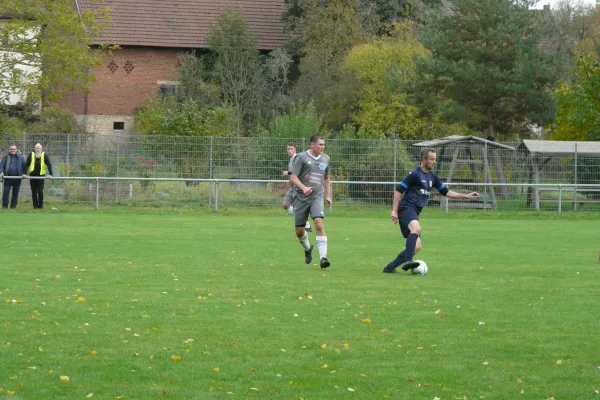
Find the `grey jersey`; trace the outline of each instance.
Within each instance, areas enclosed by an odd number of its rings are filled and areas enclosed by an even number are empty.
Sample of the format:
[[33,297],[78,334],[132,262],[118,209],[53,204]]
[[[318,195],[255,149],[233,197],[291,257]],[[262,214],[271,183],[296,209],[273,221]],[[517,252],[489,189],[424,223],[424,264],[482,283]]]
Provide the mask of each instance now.
[[288,165],[288,171],[292,171],[292,166],[293,168],[294,161],[297,155],[298,154],[294,154],[290,159]]
[[[326,154],[321,154],[319,157],[315,158],[306,151],[295,156],[291,172],[298,177],[301,183],[305,186],[313,188],[313,192],[309,197],[316,197],[324,193],[324,185],[323,187],[324,177],[329,177],[330,159]],[[297,198],[304,201],[306,198],[305,194],[299,188],[295,188]]]

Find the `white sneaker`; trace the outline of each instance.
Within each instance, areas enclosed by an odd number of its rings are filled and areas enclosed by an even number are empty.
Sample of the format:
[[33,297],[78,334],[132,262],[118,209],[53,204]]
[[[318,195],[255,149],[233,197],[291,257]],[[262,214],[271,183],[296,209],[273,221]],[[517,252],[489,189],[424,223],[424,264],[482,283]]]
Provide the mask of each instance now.
[[312,232],[312,229],[308,221],[307,221],[305,225],[305,231],[310,232]]

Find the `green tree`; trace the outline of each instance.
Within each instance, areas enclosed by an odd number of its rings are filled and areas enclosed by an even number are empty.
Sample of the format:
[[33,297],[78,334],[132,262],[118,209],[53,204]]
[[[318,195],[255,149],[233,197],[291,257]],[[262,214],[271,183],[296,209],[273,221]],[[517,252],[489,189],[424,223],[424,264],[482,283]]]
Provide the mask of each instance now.
[[150,99],[147,106],[137,111],[135,115],[134,130],[138,133],[150,135],[171,136],[228,136],[232,115],[232,110],[225,107],[205,108],[200,106],[193,100],[188,99],[180,103],[176,101],[175,97],[157,98]]
[[[378,36],[384,36],[390,33],[388,29],[398,22],[403,21],[423,22],[425,18],[427,8],[439,6],[442,0],[349,0],[346,4],[354,10],[356,14],[362,30],[371,34]],[[297,30],[303,19],[305,19],[311,7],[318,6],[316,7],[326,8],[331,4],[331,0],[285,0],[287,7],[286,13],[284,15],[284,20],[291,31]]]
[[329,134],[321,118],[317,113],[313,104],[309,104],[305,106],[301,104],[297,104],[289,109],[286,113],[281,114],[273,118],[268,125],[267,129],[262,136],[267,136],[281,138],[307,138],[315,134],[328,136]]
[[11,93],[26,93],[30,100],[57,101],[66,93],[74,91],[85,92],[94,77],[88,73],[92,67],[100,64],[103,54],[110,48],[100,47],[90,47],[93,38],[99,36],[108,20],[109,9],[103,8],[78,12],[72,0],[0,0],[0,9],[2,13],[14,16],[3,22],[0,28],[0,101],[5,102]]
[[85,128],[80,124],[74,114],[70,110],[56,107],[46,107],[37,115],[35,120],[27,124],[27,131],[33,133],[83,133]]
[[189,52],[178,55],[179,66],[178,75],[179,85],[176,92],[176,98],[178,102],[182,104],[186,101],[191,100],[200,107],[212,108],[221,104],[221,88],[210,80],[210,68],[202,57],[198,57],[193,53]]
[[[486,131],[489,138],[496,140],[498,127],[503,132],[525,131],[529,124],[544,125],[554,120],[556,107],[550,92],[557,80],[558,66],[555,59],[541,50],[539,44],[545,33],[545,26],[538,15],[530,10],[535,1],[531,0],[449,0],[449,11],[434,15],[425,27],[422,37],[423,44],[433,52],[424,68],[430,78],[429,83],[446,98],[451,99],[456,106],[452,111],[462,111],[474,129]],[[499,181],[504,184],[505,178],[500,157],[494,155],[494,165]],[[506,188],[501,187],[502,195],[507,196]]]
[[530,8],[535,2],[531,0],[452,0],[450,12],[436,14],[425,28],[422,37],[423,44],[433,52],[424,68],[432,78],[433,86],[456,104],[476,117],[474,128],[485,128],[488,137],[495,139],[498,127],[503,131],[523,129],[529,124],[544,125],[554,120],[556,108],[550,90],[556,84],[558,66],[553,58],[539,48],[540,39],[545,35],[544,26]]
[[244,15],[237,11],[225,11],[218,17],[218,22],[209,32],[207,43],[214,56],[211,73],[213,80],[221,89],[221,95],[226,106],[231,108],[233,112],[233,124],[232,129],[235,135],[243,136],[249,133],[254,125],[259,124],[272,104],[270,99],[275,98],[274,94],[282,91],[285,85],[291,61],[282,51],[273,52],[266,61],[259,51],[255,40],[247,31]]
[[572,85],[564,84],[559,87],[556,92],[559,106],[557,118],[557,128],[551,135],[551,139],[562,140],[600,140],[600,64],[598,56],[589,50],[581,50],[575,60],[574,75],[576,80]]
[[415,59],[423,59],[428,55],[428,51],[412,36],[409,29],[404,31],[397,26],[397,33],[392,37],[379,38],[372,42],[355,46],[346,56],[344,65],[356,78],[358,82],[354,96],[357,110],[352,116],[352,120],[358,125],[360,131],[369,133],[369,137],[396,137],[404,139],[412,139],[426,136],[427,119],[421,116],[419,108],[409,103],[408,94],[404,89],[415,77]]
[[348,0],[332,0],[323,8],[317,0],[308,2],[306,6],[304,18],[299,22],[299,29],[304,47],[299,69],[301,74],[295,87],[295,98],[303,103],[314,102],[318,113],[323,116],[325,124],[334,129],[340,128],[343,124],[349,121],[350,113],[349,107],[353,83],[351,77],[343,67],[343,61],[346,54],[354,45],[360,43],[362,34],[355,10],[349,4]]

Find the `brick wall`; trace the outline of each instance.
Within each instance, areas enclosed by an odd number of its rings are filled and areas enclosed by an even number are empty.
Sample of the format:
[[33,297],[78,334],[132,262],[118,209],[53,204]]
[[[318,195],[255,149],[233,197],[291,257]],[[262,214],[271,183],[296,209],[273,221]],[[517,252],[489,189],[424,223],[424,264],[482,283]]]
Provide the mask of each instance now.
[[[131,116],[136,108],[144,105],[147,99],[156,93],[159,86],[157,81],[171,81],[176,80],[177,68],[177,54],[184,50],[178,49],[173,49],[142,47],[125,47],[104,58],[102,66],[96,68],[91,72],[95,74],[96,81],[91,86],[88,96],[87,115],[96,115]],[[77,115],[84,115],[85,96],[78,94],[69,94],[61,102],[61,106],[69,109]]]

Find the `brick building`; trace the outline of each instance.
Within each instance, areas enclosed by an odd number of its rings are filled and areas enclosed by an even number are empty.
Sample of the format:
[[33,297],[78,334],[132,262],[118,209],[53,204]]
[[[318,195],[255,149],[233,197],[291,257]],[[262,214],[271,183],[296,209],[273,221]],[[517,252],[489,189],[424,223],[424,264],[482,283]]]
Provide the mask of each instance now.
[[[111,22],[102,36],[96,39],[95,44],[117,44],[121,49],[104,58],[103,65],[91,71],[97,81],[91,85],[89,94],[69,94],[61,102],[61,106],[70,109],[84,124],[89,132],[106,133],[117,131],[132,132],[133,114],[136,108],[144,106],[147,99],[160,90],[176,84],[177,67],[177,54],[191,50],[205,48],[208,31],[223,10],[239,10],[244,13],[249,34],[257,38],[260,50],[272,50],[282,46],[286,40],[283,23],[281,18],[286,8],[284,0],[223,0],[219,1],[200,0],[105,0],[101,6],[111,8]],[[78,5],[83,10],[99,6],[86,0],[77,0]]]

